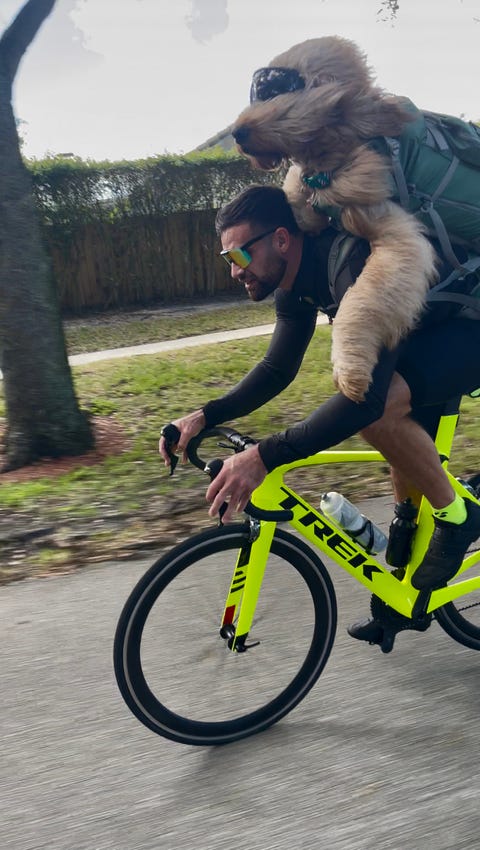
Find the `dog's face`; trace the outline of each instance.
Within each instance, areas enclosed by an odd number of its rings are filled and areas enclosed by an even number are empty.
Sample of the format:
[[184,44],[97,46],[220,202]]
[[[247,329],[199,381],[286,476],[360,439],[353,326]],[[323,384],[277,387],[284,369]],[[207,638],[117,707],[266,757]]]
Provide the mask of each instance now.
[[353,134],[345,118],[349,113],[356,97],[372,88],[371,74],[363,55],[354,43],[337,37],[326,37],[302,42],[272,60],[269,66],[256,72],[252,84],[250,106],[240,114],[233,128],[233,135],[241,152],[248,156],[256,166],[265,169],[277,168],[285,159],[293,159],[305,166],[323,164],[331,168],[340,134],[349,145]]

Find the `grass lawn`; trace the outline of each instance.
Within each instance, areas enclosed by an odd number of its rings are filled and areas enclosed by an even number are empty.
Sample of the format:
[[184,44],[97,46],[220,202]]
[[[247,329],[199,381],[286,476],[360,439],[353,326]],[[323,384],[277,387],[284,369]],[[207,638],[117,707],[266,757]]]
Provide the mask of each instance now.
[[172,308],[162,308],[110,314],[98,314],[92,317],[67,321],[64,324],[68,353],[74,354],[168,340],[218,331],[274,323],[275,313],[272,301],[256,305],[246,300],[224,299],[214,305],[202,302],[192,305],[180,304]]
[[[204,498],[207,483],[198,470],[179,464],[174,477],[170,479],[156,451],[161,425],[225,392],[263,356],[269,337],[256,338],[195,348],[169,354],[129,358],[74,368],[74,378],[81,405],[97,415],[112,417],[130,441],[127,450],[95,466],[85,466],[54,478],[42,478],[24,483],[5,483],[0,488],[0,530],[4,530],[4,556],[0,582],[29,575],[74,569],[89,560],[128,556],[149,546],[157,552],[184,536],[194,527],[211,525]],[[298,378],[283,394],[235,425],[255,437],[272,433],[304,417],[333,391],[329,364],[330,329],[318,327]],[[361,474],[352,467],[331,468],[327,474],[316,469],[297,475],[296,483],[302,482],[304,495],[318,505],[321,493],[328,489],[339,489],[350,497],[367,497],[389,492],[388,474],[385,465],[371,465]],[[466,398],[457,441],[457,459],[451,467],[457,475],[477,472],[478,402]],[[30,537],[20,540],[20,528],[28,529]],[[349,445],[361,445],[360,438],[351,438]]]

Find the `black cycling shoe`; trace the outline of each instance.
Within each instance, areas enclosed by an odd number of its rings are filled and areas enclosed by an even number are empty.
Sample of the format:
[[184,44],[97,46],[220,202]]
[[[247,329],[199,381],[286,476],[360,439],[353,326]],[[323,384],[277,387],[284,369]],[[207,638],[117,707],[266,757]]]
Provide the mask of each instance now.
[[382,624],[374,618],[368,618],[353,624],[347,628],[347,633],[355,639],[367,641],[372,644],[377,644],[382,641],[384,629]]
[[429,589],[433,590],[442,587],[455,576],[460,567],[468,547],[480,536],[480,506],[471,500],[466,498],[467,519],[460,525],[447,522],[438,518],[434,518],[435,527],[426,552],[424,558],[412,577],[412,586],[419,590]]

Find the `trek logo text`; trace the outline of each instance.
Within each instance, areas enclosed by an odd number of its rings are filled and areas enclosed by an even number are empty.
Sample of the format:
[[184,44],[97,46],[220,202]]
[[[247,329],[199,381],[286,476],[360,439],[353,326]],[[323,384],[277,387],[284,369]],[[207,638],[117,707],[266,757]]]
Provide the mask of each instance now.
[[353,568],[361,568],[364,576],[368,581],[373,582],[373,574],[383,572],[378,566],[369,562],[368,555],[360,552],[353,542],[350,542],[331,526],[323,516],[308,508],[290,491],[283,487],[282,488],[288,497],[279,504],[283,509],[292,510],[299,507],[303,512],[303,516],[299,516],[299,521],[304,527],[313,526],[313,534],[320,540],[326,543],[328,547]]

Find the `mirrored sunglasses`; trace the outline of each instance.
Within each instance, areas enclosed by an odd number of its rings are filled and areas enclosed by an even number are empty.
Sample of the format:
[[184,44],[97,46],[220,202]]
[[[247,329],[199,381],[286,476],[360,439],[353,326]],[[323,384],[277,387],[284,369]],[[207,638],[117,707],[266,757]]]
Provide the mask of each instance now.
[[296,69],[277,67],[266,67],[261,68],[254,72],[250,90],[250,103],[257,101],[265,101],[273,98],[279,95],[300,90],[305,88],[305,80]]
[[247,249],[260,240],[273,233],[274,233],[277,228],[273,228],[251,239],[241,246],[221,251],[220,254],[228,264],[230,266],[234,264],[243,269],[247,268],[252,261],[252,258]]

